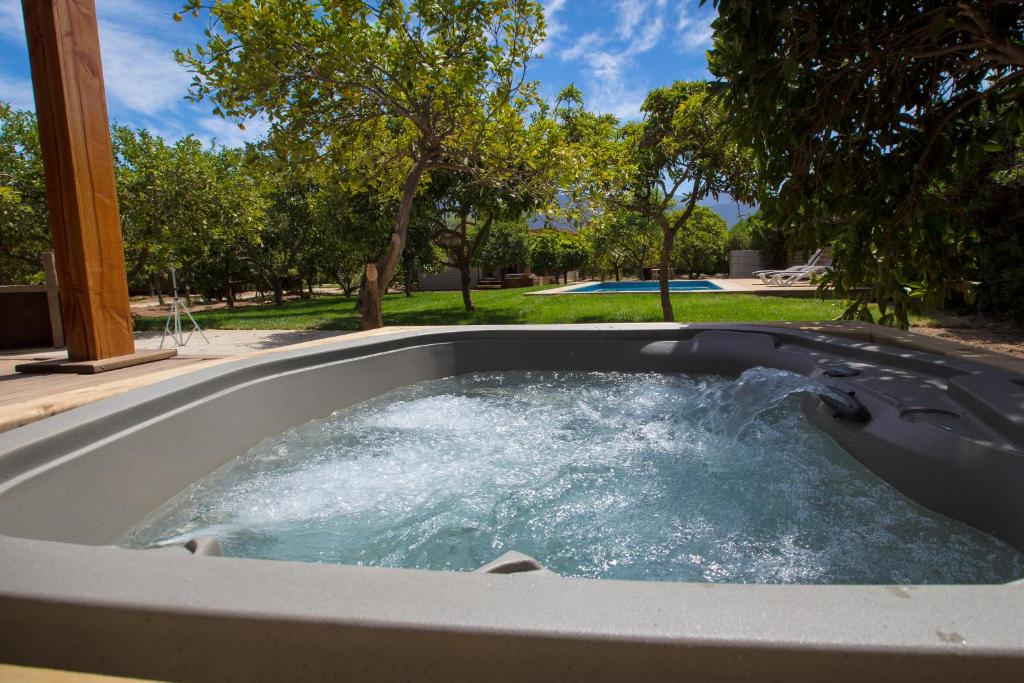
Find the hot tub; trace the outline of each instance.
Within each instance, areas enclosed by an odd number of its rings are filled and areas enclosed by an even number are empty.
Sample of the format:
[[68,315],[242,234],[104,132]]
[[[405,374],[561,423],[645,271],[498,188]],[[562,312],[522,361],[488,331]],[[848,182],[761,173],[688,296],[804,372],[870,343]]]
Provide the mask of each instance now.
[[363,676],[429,679],[555,677],[850,678],[884,675],[906,679],[1012,678],[1024,667],[1024,585],[839,586],[727,584],[577,579],[558,576],[513,553],[473,573],[312,564],[212,556],[206,539],[150,551],[114,547],[114,541],[173,496],[262,440],[341,408],[416,382],[469,373],[523,370],[738,374],[755,365],[799,372],[855,397],[871,418],[864,421],[810,394],[801,399],[804,413],[866,467],[916,502],[1024,549],[1024,379],[985,365],[806,332],[749,325],[591,325],[579,326],[438,328],[373,337],[246,359],[200,371],[81,408],[0,435],[0,659],[15,663],[159,678],[206,680]]

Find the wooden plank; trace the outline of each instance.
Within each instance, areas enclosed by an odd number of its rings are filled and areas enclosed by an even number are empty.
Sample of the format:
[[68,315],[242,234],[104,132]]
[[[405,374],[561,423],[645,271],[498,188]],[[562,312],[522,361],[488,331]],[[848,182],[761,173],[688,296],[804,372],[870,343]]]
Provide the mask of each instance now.
[[63,347],[65,343],[59,297],[59,290],[55,259],[52,252],[45,252],[41,255],[44,269],[47,296],[53,341],[53,347]]
[[130,683],[134,681],[143,681],[141,679],[117,677],[83,672],[77,672],[4,664],[0,664],[0,681],[6,681],[22,683]]
[[115,356],[96,360],[74,361],[67,359],[50,360],[20,364],[15,367],[15,372],[26,373],[58,373],[81,374],[96,374],[166,359],[177,355],[177,349],[164,349],[160,350],[144,350],[121,356]]
[[59,279],[65,338],[70,360],[95,360],[134,353],[134,346],[114,175],[113,156],[103,81],[94,0],[22,0],[30,58],[54,252]]
[[47,287],[44,285],[4,285],[0,287],[0,294],[15,293],[42,293],[47,292]]

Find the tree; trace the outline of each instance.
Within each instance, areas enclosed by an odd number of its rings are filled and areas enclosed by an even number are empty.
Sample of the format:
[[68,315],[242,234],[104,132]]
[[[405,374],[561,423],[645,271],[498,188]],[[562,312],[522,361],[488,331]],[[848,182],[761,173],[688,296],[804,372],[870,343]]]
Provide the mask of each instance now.
[[1002,140],[1004,152],[985,154],[977,163],[958,175],[956,181],[945,188],[940,197],[947,210],[955,214],[949,218],[969,232],[971,238],[963,244],[973,261],[964,275],[975,283],[973,304],[981,311],[996,318],[1009,318],[1024,322],[1024,133],[1015,140]]
[[[188,135],[169,146],[161,137],[148,131],[114,124],[112,134],[121,224],[129,284],[135,287],[165,273],[172,261],[181,266],[182,259],[192,262],[194,276],[200,276],[199,269],[208,270],[215,264],[205,262],[213,258],[208,249],[224,218],[214,216],[224,201],[246,201],[247,197],[238,195],[241,189],[235,183],[237,173],[217,173],[218,155],[230,153],[223,148],[204,149],[198,139]],[[214,277],[214,286],[201,288],[214,292],[221,284],[220,277]]]
[[529,256],[529,227],[524,215],[495,220],[492,226],[489,238],[482,248],[478,256],[478,261],[481,266],[492,271],[498,271],[514,265],[521,269],[530,265]]
[[941,304],[952,291],[967,292],[965,240],[970,240],[970,228],[954,222],[936,197],[964,170],[995,149],[990,141],[1021,129],[1024,86],[1024,4],[997,0],[942,2],[935,0],[843,0],[824,12],[819,5],[791,0],[713,0],[719,15],[709,62],[737,135],[752,145],[759,169],[760,203],[769,222],[784,227],[793,240],[808,247],[833,242],[833,271],[823,282],[841,294],[857,295],[846,316],[867,315],[867,301],[878,300],[882,323],[906,326],[913,295]]
[[40,258],[41,252],[51,249],[51,241],[37,128],[34,114],[27,111],[16,111],[0,100],[0,283],[24,283],[38,278],[42,268]]
[[585,264],[590,256],[586,241],[578,235],[560,230],[548,228],[538,231],[531,236],[530,245],[530,258],[534,268],[538,271],[547,275],[553,273],[557,276],[561,274],[566,284],[568,271],[576,269]]
[[200,236],[193,242],[201,242],[201,247],[191,261],[194,272],[205,271],[211,284],[215,282],[220,284],[219,291],[225,297],[229,308],[235,304],[235,285],[243,286],[257,277],[251,262],[243,259],[258,241],[260,228],[265,223],[268,201],[268,181],[244,150],[217,147],[206,152],[207,174],[210,179],[205,192],[206,221]]
[[[304,150],[309,159],[324,158],[346,171],[350,187],[366,186],[373,179],[382,179],[399,199],[392,234],[383,255],[366,267],[366,286],[360,292],[363,327],[381,327],[381,294],[392,280],[406,242],[413,201],[425,175],[442,168],[467,173],[482,185],[502,185],[507,161],[524,156],[519,144],[524,112],[536,101],[535,85],[524,78],[526,64],[545,37],[541,5],[528,0],[378,0],[341,0],[298,3],[291,0],[226,0],[207,9],[220,24],[217,31],[207,31],[207,43],[177,55],[195,73],[191,97],[212,99],[215,114],[238,120],[262,115],[293,150]],[[202,0],[190,0],[183,10],[199,13]]]
[[760,210],[736,223],[730,231],[728,249],[752,249],[760,251],[764,261],[764,265],[770,268],[781,269],[786,267],[787,257],[786,236],[783,230],[777,226],[767,221]]
[[323,269],[335,279],[348,298],[359,287],[365,275],[365,265],[379,256],[386,247],[392,230],[395,211],[395,202],[375,192],[365,189],[338,190],[345,182],[338,176],[344,174],[344,169],[326,169],[320,181],[315,198],[315,221],[322,226],[319,238],[326,253],[324,258]]
[[483,186],[474,182],[472,178],[464,174],[443,171],[435,173],[427,197],[430,201],[430,210],[423,213],[431,224],[434,240],[446,256],[446,265],[459,270],[464,307],[467,312],[474,310],[470,293],[471,277],[471,266],[476,263],[490,236],[491,229],[495,221],[521,215],[534,206],[535,202],[530,186],[535,174],[527,168],[513,182],[499,188]]
[[250,258],[256,267],[258,273],[274,294],[275,305],[283,305],[285,289],[289,281],[302,283],[298,270],[300,257],[308,248],[314,234],[313,209],[311,199],[313,188],[308,184],[285,178],[277,178],[268,196],[269,201],[265,219],[258,234],[258,241],[250,251]]
[[229,307],[235,304],[235,286],[252,282],[255,275],[249,257],[265,219],[266,195],[263,179],[246,160],[243,151],[219,146],[204,148],[195,138],[188,136],[171,145],[144,131],[121,131],[114,137],[121,211],[127,263],[135,275],[128,281],[135,287],[147,281],[159,291],[161,282],[171,264],[178,270],[179,283],[212,299],[225,297]]
[[748,199],[752,191],[753,169],[749,155],[735,140],[726,126],[718,100],[712,97],[706,83],[679,81],[668,87],[651,90],[642,107],[644,121],[625,125],[622,132],[623,175],[605,190],[610,202],[655,221],[662,230],[659,279],[662,311],[666,323],[674,320],[668,282],[674,242],[677,234],[685,228],[699,201],[727,193],[740,200]]
[[[411,297],[413,282],[423,271],[428,273],[441,270],[446,265],[444,252],[436,246],[434,225],[428,218],[431,212],[415,208],[410,223],[408,240],[402,255],[401,272],[405,297]],[[422,196],[416,203],[422,205],[428,205]]]
[[563,232],[560,237],[559,252],[559,261],[560,269],[563,275],[563,282],[567,284],[569,271],[580,269],[587,263],[590,257],[590,251],[586,240],[577,234]]
[[644,279],[644,268],[650,263],[660,241],[661,232],[657,223],[640,214],[622,210],[612,210],[590,225],[585,232],[599,261],[606,263],[611,267],[616,280],[620,280],[620,269],[628,264],[634,267],[638,277]]
[[691,279],[698,279],[702,273],[712,273],[718,271],[718,266],[722,264],[728,235],[728,227],[725,219],[708,207],[696,206],[688,221],[687,230],[681,233],[673,248],[672,262],[678,266],[681,272],[689,273]]

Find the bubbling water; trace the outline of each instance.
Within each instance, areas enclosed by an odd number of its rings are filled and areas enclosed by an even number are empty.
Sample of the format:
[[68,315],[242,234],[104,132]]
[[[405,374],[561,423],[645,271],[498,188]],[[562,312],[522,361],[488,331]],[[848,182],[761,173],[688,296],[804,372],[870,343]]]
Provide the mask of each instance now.
[[265,441],[181,493],[121,539],[126,547],[153,547],[207,534],[217,536],[229,556],[425,569],[473,570],[511,548],[530,555],[552,570],[566,576],[679,581],[797,583],[1002,583],[1024,574],[1024,556],[994,538],[919,507],[868,472],[804,417],[791,394],[823,388],[800,375],[757,367],[734,379],[705,375],[533,372],[476,373],[414,384],[310,422]]

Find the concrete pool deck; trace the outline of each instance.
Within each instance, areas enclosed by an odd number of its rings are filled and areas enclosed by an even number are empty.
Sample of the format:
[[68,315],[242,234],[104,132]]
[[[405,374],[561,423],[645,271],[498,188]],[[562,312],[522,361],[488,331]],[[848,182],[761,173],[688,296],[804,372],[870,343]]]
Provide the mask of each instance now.
[[[811,298],[817,296],[817,287],[807,284],[782,286],[765,284],[756,278],[731,279],[723,278],[704,278],[703,280],[716,286],[718,290],[681,290],[671,292],[675,294],[750,294],[762,296],[783,296]],[[588,281],[578,282],[558,288],[524,293],[527,296],[547,296],[567,294],[638,294],[643,293],[658,294],[657,290],[649,292],[633,291],[577,291],[602,281]],[[620,282],[640,282],[635,280],[624,280]],[[676,280],[680,282],[690,282],[690,280]],[[603,282],[616,283],[610,280]],[[657,281],[646,281],[654,283]]]
[[[277,351],[306,348],[330,343],[344,336],[352,340],[401,331],[431,328],[427,327],[385,327],[378,330],[352,333],[319,331],[271,330],[208,330],[211,344],[207,345],[197,336],[175,357],[147,364],[94,375],[27,375],[14,372],[14,366],[27,360],[56,359],[64,354],[62,350],[40,349],[18,352],[0,352],[0,432],[147,385],[177,377],[210,366]],[[883,344],[986,364],[1008,371],[1024,374],[1024,360],[1008,355],[912,332],[908,332],[857,321],[781,322],[757,324],[844,337],[872,345]],[[138,348],[155,348],[159,343],[159,333],[137,333]],[[649,323],[634,323],[641,327]]]

